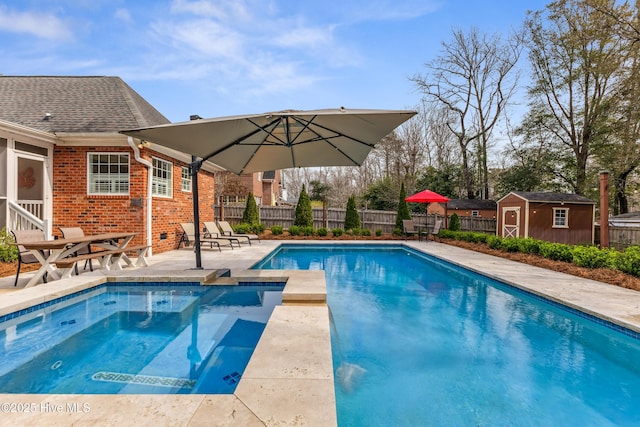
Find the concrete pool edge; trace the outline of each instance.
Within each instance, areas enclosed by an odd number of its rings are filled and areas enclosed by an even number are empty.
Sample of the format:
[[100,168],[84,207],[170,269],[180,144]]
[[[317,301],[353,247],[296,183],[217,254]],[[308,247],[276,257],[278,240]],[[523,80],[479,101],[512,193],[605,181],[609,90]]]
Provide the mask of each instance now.
[[[271,395],[272,389],[260,387],[261,376],[253,372],[245,386],[241,383],[235,395],[0,395],[0,403],[33,403],[38,405],[38,413],[2,415],[3,421],[18,425],[59,425],[99,423],[103,425],[184,425],[254,425],[299,424],[297,410],[317,413],[318,419],[304,418],[307,425],[331,425],[335,419],[335,405],[315,398],[314,386],[334,394],[333,384],[317,375],[308,378],[292,379],[282,374],[271,383],[286,391],[284,395]],[[640,330],[640,292],[630,290],[539,268],[435,242],[370,241],[333,242],[339,244],[402,245],[567,305],[626,326],[630,329]],[[248,268],[282,244],[332,244],[326,241],[266,241],[243,250],[203,253],[204,262],[231,268],[233,277],[255,277],[262,274]],[[174,277],[194,274],[190,267],[193,263],[193,253],[189,249],[152,256],[150,269],[125,270],[118,274],[133,276]],[[326,328],[325,350],[330,351],[329,322],[316,308],[323,303],[299,305],[285,303],[278,315],[278,320],[271,331],[275,333],[287,323],[284,319],[289,318],[293,326],[303,320],[298,318],[303,309],[308,308],[310,325],[324,323]],[[82,402],[90,405],[90,413],[56,413],[54,405],[62,405],[65,412],[67,402],[73,408],[82,408]],[[308,385],[307,393],[288,400],[289,396]],[[307,344],[288,343],[288,353]],[[269,410],[283,412],[270,418]],[[270,409],[271,404],[290,407]],[[85,273],[73,280],[78,280],[93,273]],[[41,293],[46,288],[40,285],[30,289],[40,288]],[[12,294],[3,294],[0,303],[6,298]],[[257,390],[262,394],[251,396]]]
[[[233,395],[64,395],[42,394],[0,394],[0,408],[3,420],[11,425],[68,425],[72,423],[112,425],[129,425],[132,418],[150,425],[269,425],[293,425],[297,424],[325,426],[337,425],[328,310],[326,303],[326,285],[323,271],[273,271],[263,272],[249,271],[236,277],[250,282],[258,276],[266,281],[270,278],[287,278],[283,296],[283,305],[276,307]],[[0,312],[27,304],[34,305],[107,282],[107,277],[85,277],[81,275],[68,280],[55,282],[56,286],[39,286],[4,295],[10,300],[0,300]],[[135,271],[130,271],[130,276],[120,275],[118,279],[124,281],[135,280]]]

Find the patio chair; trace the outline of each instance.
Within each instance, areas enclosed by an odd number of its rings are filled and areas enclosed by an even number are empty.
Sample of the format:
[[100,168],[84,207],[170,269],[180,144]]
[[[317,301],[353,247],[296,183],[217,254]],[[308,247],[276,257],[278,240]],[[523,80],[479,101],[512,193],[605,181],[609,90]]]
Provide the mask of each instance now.
[[[21,243],[46,240],[44,232],[41,230],[31,229],[33,230],[13,230],[11,231],[13,235],[19,251],[18,258],[18,263],[14,285],[14,287],[17,286],[21,265],[26,264],[39,263],[39,261],[31,252],[20,245]],[[49,255],[49,251],[43,251],[43,256],[48,257]],[[47,283],[47,276],[46,273],[43,277],[43,281]]]
[[230,241],[232,245],[235,243],[240,247],[240,239],[245,240],[246,238],[246,243],[250,243],[248,237],[242,236],[227,236],[222,234],[216,225],[214,221],[204,221],[203,223],[205,227],[205,237],[210,238],[226,239]]
[[236,237],[246,237],[251,245],[251,240],[256,240],[260,242],[259,236],[255,234],[245,233],[235,233],[233,229],[230,224],[226,221],[217,221],[218,226],[224,235]]
[[416,235],[418,236],[418,240],[421,240],[421,230],[416,228],[414,223],[413,220],[403,220],[403,227],[404,239],[407,240],[408,235]]
[[[58,227],[62,235],[63,239],[69,238],[84,237],[85,235],[83,230],[79,227]],[[74,256],[82,255],[91,253],[91,248],[89,244],[85,247],[73,253],[73,257]],[[84,266],[83,270],[86,270],[88,264],[91,272],[93,270],[92,259],[87,259]],[[76,263],[75,268],[75,272],[78,276],[78,268]]]
[[[180,223],[183,231],[178,247],[179,248],[181,243],[185,242],[185,247],[191,245],[195,245],[195,229],[193,223]],[[200,240],[201,246],[206,243],[208,243],[212,249],[214,244],[221,252],[221,246],[229,246],[233,249],[230,241],[222,239],[210,238],[203,237],[201,236]]]
[[439,241],[441,241],[441,237],[440,239],[439,233],[442,227],[443,222],[441,221],[443,220],[436,220],[434,224],[434,227],[430,234],[435,242],[436,238],[438,238]]

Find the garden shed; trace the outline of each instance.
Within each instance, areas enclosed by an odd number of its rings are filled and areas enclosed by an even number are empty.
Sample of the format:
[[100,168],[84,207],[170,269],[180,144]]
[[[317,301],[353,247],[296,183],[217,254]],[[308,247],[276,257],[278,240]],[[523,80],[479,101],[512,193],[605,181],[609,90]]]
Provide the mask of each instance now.
[[497,234],[502,237],[529,237],[546,241],[569,244],[593,244],[594,238],[595,207],[596,202],[580,195],[563,193],[537,192],[511,192],[497,202],[498,213]]

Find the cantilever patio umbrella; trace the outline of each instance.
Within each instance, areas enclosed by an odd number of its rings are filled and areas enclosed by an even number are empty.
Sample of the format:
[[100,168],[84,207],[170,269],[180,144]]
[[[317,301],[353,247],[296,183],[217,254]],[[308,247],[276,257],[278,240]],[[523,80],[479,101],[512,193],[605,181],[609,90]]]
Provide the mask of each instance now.
[[[197,182],[197,174],[203,162],[207,161],[238,174],[299,167],[338,166],[360,166],[375,144],[408,119],[415,115],[416,111],[400,110],[353,110],[341,108],[304,111],[289,110],[260,114],[193,120],[185,122],[121,131],[121,133],[192,155],[191,171],[193,178],[194,222],[199,225]],[[196,258],[197,268],[201,268],[198,225],[196,228]]]
[[[419,203],[447,203],[450,199],[437,193],[430,190],[424,190],[420,192],[406,198],[404,200],[408,202]],[[425,213],[425,229],[427,225],[426,220],[427,216]],[[447,217],[446,210],[446,204],[445,205],[445,221]]]

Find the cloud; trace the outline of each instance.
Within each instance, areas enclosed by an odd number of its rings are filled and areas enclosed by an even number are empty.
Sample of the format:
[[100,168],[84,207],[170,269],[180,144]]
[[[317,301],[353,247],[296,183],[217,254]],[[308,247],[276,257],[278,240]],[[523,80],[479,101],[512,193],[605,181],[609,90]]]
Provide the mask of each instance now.
[[60,40],[68,40],[73,38],[73,34],[63,21],[52,15],[32,12],[20,12],[12,11],[4,7],[0,6],[0,31],[30,34],[43,39]]
[[114,15],[116,19],[126,23],[130,23],[132,22],[132,18],[130,12],[126,9],[121,8],[117,9]]

